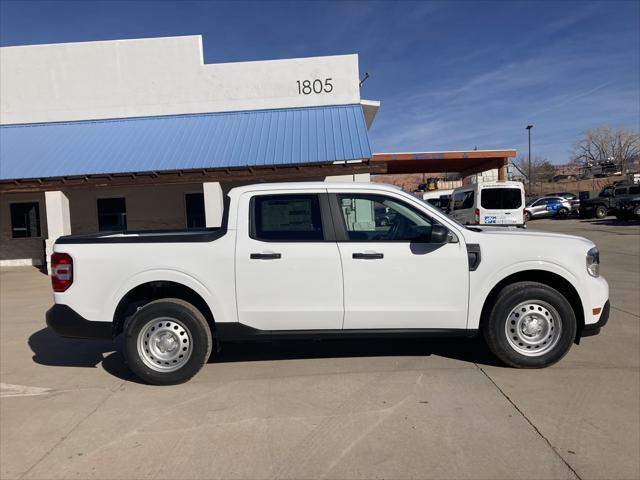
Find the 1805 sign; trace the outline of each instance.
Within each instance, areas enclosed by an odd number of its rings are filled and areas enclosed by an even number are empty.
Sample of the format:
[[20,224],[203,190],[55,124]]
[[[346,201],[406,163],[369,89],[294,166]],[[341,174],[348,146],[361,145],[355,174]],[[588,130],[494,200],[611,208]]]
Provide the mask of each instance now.
[[310,80],[300,80],[296,81],[299,95],[307,95],[314,94],[329,93],[333,91],[332,78],[325,78],[324,81],[320,79]]

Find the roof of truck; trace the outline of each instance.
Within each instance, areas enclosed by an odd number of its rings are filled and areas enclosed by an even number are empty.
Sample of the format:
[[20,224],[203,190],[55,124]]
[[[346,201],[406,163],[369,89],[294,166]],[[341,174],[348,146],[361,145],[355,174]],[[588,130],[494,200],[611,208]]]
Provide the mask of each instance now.
[[387,190],[390,188],[396,190],[402,190],[401,188],[394,185],[380,183],[366,182],[346,182],[334,181],[324,182],[319,181],[315,182],[293,182],[263,183],[246,185],[233,188],[229,193],[238,194],[251,191],[287,190],[333,189],[356,189],[361,188],[367,190]]

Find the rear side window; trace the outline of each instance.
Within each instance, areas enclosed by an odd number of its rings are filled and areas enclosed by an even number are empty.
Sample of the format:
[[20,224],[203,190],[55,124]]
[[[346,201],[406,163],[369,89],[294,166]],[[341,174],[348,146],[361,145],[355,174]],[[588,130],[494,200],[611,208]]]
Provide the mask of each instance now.
[[629,188],[629,194],[640,194],[640,186],[634,186]]
[[626,187],[624,188],[616,188],[615,191],[615,195],[623,195],[627,193],[627,189]]
[[453,196],[453,210],[468,209],[473,208],[474,202],[474,191],[472,190],[470,191],[466,191],[456,192]]
[[520,189],[512,188],[486,188],[481,190],[481,204],[482,208],[495,210],[510,209],[519,209],[522,205],[522,194]]
[[258,240],[271,241],[324,241],[318,194],[303,194],[301,195],[273,195],[257,196],[253,198],[252,219],[252,228],[251,237]]

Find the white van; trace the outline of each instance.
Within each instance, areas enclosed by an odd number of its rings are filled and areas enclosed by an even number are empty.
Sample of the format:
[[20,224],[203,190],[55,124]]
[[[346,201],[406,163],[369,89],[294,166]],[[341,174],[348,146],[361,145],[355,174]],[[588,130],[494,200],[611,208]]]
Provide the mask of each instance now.
[[503,181],[472,184],[457,188],[453,192],[448,211],[450,216],[465,225],[475,224],[484,225],[517,225],[522,226],[524,222],[524,212],[525,200],[524,187],[521,182]]

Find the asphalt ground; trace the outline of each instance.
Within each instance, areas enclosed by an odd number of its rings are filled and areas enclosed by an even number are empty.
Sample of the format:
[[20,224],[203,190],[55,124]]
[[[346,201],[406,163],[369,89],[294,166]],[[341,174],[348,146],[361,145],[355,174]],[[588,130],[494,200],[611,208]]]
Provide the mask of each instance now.
[[136,382],[112,342],[60,339],[45,327],[44,314],[52,302],[48,278],[33,268],[7,268],[0,272],[0,478],[14,478],[296,478],[480,478],[485,479],[610,478],[640,478],[640,224],[622,224],[612,220],[582,221],[574,219],[532,221],[530,228],[581,235],[594,240],[601,250],[602,272],[611,285],[611,318],[601,335],[584,339],[557,365],[543,370],[518,370],[499,365],[478,340],[440,340],[293,342],[226,345],[190,383],[172,387],[153,387]]

